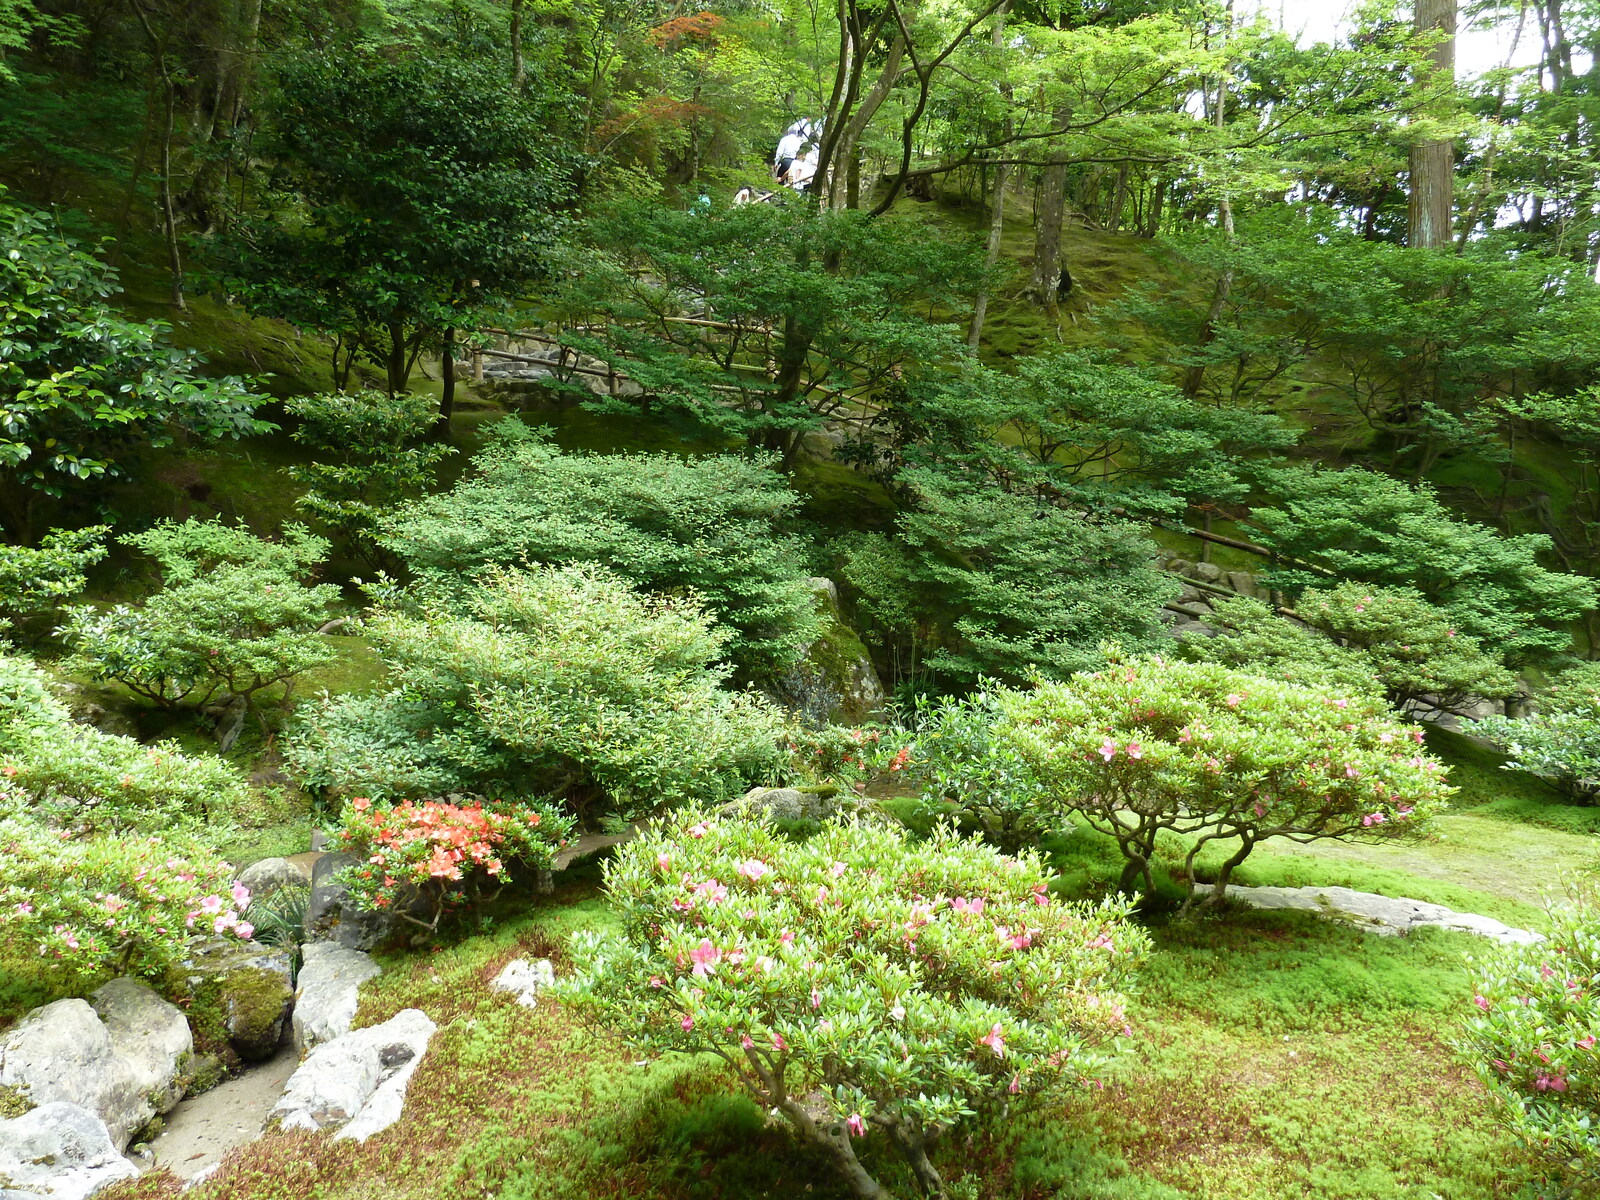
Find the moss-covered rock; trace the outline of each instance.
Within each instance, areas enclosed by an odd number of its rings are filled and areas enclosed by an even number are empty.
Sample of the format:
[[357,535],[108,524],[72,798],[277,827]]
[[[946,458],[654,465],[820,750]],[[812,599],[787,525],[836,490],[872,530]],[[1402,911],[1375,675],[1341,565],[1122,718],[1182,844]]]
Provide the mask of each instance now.
[[768,686],[774,699],[812,725],[829,724],[857,725],[881,715],[887,697],[867,650],[856,633],[843,619],[834,582],[817,576],[809,581],[814,589],[818,613],[823,619],[822,634],[808,647],[798,664]]
[[199,1051],[215,1056],[230,1067],[271,1057],[282,1043],[293,1006],[292,953],[251,943],[219,944],[203,946],[190,963],[192,1000],[188,1011]]

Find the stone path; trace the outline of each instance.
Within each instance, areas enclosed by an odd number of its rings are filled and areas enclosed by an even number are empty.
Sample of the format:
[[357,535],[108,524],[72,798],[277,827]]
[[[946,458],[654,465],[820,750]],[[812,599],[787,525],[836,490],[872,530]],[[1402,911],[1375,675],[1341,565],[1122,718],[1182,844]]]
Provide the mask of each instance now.
[[[1245,887],[1234,885],[1227,889],[1227,899],[1256,908],[1311,912],[1328,919],[1341,921],[1364,931],[1383,936],[1402,936],[1420,927],[1433,927],[1485,937],[1506,944],[1526,945],[1544,940],[1540,934],[1506,925],[1497,920],[1476,914],[1460,913],[1440,905],[1404,898],[1392,898],[1342,887]],[[1211,884],[1194,884],[1194,892],[1205,895],[1214,889]]]

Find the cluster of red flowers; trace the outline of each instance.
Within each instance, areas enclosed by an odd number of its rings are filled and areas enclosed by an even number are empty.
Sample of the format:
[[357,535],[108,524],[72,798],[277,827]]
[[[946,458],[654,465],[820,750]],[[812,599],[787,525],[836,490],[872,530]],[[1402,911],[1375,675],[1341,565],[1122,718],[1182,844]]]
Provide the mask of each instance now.
[[359,796],[346,807],[337,836],[342,849],[365,859],[350,882],[377,908],[393,906],[400,890],[437,881],[446,886],[477,870],[496,880],[504,874],[504,856],[547,860],[555,847],[565,844],[566,822],[545,819],[547,815],[532,807],[504,806],[485,808],[481,803],[457,804],[441,800],[409,801],[386,807]]

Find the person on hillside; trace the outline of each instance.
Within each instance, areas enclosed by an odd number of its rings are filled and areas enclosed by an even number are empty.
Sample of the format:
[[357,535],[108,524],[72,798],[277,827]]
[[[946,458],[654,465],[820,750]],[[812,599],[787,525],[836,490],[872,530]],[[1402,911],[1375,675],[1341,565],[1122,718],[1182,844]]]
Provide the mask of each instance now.
[[787,186],[796,191],[805,192],[816,174],[819,163],[819,148],[813,145],[792,162],[787,173]]
[[774,157],[774,175],[779,183],[784,183],[792,165],[801,153],[808,140],[807,128],[809,123],[802,120],[794,123],[788,128],[780,139]]

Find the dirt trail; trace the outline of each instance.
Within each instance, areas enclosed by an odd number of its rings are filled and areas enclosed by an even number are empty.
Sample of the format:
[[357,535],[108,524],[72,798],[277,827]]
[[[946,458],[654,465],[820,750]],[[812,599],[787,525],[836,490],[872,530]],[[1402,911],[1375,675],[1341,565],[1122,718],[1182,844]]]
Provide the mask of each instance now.
[[292,1047],[285,1047],[272,1059],[249,1069],[200,1095],[184,1100],[166,1117],[164,1131],[152,1142],[153,1160],[136,1160],[145,1168],[164,1167],[183,1180],[190,1178],[221,1160],[230,1150],[256,1139],[270,1110],[283,1093],[284,1086],[300,1060]]

